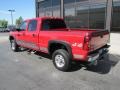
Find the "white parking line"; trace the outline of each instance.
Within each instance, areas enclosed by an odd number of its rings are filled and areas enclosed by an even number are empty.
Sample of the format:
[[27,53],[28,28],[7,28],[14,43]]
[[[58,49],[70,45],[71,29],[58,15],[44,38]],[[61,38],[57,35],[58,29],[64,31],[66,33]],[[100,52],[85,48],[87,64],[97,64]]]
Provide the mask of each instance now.
[[0,43],[3,42],[5,42],[9,40],[8,36],[0,36]]
[[19,62],[19,60],[17,59],[15,59],[15,62]]

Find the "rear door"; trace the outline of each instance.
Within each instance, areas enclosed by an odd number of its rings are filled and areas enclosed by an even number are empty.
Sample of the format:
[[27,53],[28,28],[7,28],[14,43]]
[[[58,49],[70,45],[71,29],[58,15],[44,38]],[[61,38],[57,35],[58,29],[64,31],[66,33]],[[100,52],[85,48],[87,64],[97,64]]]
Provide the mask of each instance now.
[[39,49],[38,45],[38,41],[39,29],[37,29],[38,27],[38,20],[34,19],[34,20],[27,21],[30,23],[28,23],[28,27],[26,35],[26,41],[27,47],[32,48],[30,49],[38,50]]

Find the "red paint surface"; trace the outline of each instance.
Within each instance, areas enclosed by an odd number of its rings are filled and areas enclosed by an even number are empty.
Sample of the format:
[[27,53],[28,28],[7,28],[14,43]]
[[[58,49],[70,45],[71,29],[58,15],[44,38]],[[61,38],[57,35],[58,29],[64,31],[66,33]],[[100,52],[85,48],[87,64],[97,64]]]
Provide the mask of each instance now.
[[[45,19],[61,19],[59,18],[55,18],[43,17],[41,18],[36,18],[34,19],[38,21],[37,28],[37,30],[32,32],[29,32],[27,28],[29,27],[26,27],[26,31],[22,31],[18,32],[19,31],[12,32],[11,31],[10,36],[12,36],[17,40],[15,41],[19,40],[22,41],[33,44],[37,47],[36,48],[30,47],[30,45],[29,46],[21,44],[21,46],[26,47],[31,49],[40,50],[40,47],[43,47],[48,49],[48,42],[51,40],[56,40],[63,41],[70,45],[70,48],[71,46],[73,57],[75,53],[77,55],[81,55],[84,57],[81,59],[79,59],[85,61],[87,59],[88,53],[88,52],[93,51],[107,44],[109,39],[109,33],[101,33],[101,35],[99,35],[93,36],[92,33],[99,33],[98,30],[79,29],[69,29],[65,28],[61,29],[56,29],[48,31],[45,31],[41,30],[42,22]],[[86,43],[85,41],[85,38],[88,34],[89,39]],[[78,45],[80,44],[84,45],[81,47],[75,46],[73,45]],[[30,20],[34,20],[32,19],[26,20],[26,21],[28,24]],[[35,36],[33,37],[32,35],[34,34]],[[103,37],[101,38],[100,36],[102,35]],[[76,59],[75,57],[72,58]],[[41,51],[44,52],[46,51]],[[46,53],[48,53],[47,51]]]

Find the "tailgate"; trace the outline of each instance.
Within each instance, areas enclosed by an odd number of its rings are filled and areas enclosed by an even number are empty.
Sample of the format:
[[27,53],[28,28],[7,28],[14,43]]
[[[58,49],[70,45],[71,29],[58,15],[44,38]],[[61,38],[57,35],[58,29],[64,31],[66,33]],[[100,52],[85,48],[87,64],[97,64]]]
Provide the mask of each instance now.
[[94,32],[91,34],[90,47],[90,51],[93,51],[98,49],[102,47],[108,43],[109,39],[109,33],[106,29],[105,31],[98,31]]

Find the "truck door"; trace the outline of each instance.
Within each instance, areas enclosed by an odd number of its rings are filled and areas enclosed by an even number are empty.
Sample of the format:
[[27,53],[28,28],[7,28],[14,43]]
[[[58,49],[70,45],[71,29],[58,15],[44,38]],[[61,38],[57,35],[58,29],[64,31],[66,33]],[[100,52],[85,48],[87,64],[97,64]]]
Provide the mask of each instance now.
[[27,21],[26,21],[22,22],[22,23],[19,28],[19,32],[17,33],[16,40],[19,45],[26,46],[25,43],[25,35],[27,28]]
[[38,21],[36,20],[30,20],[28,24],[28,29],[26,33],[26,39],[27,47],[32,48],[30,49],[38,50],[39,49],[38,45],[38,41],[39,29],[37,29],[38,27]]

